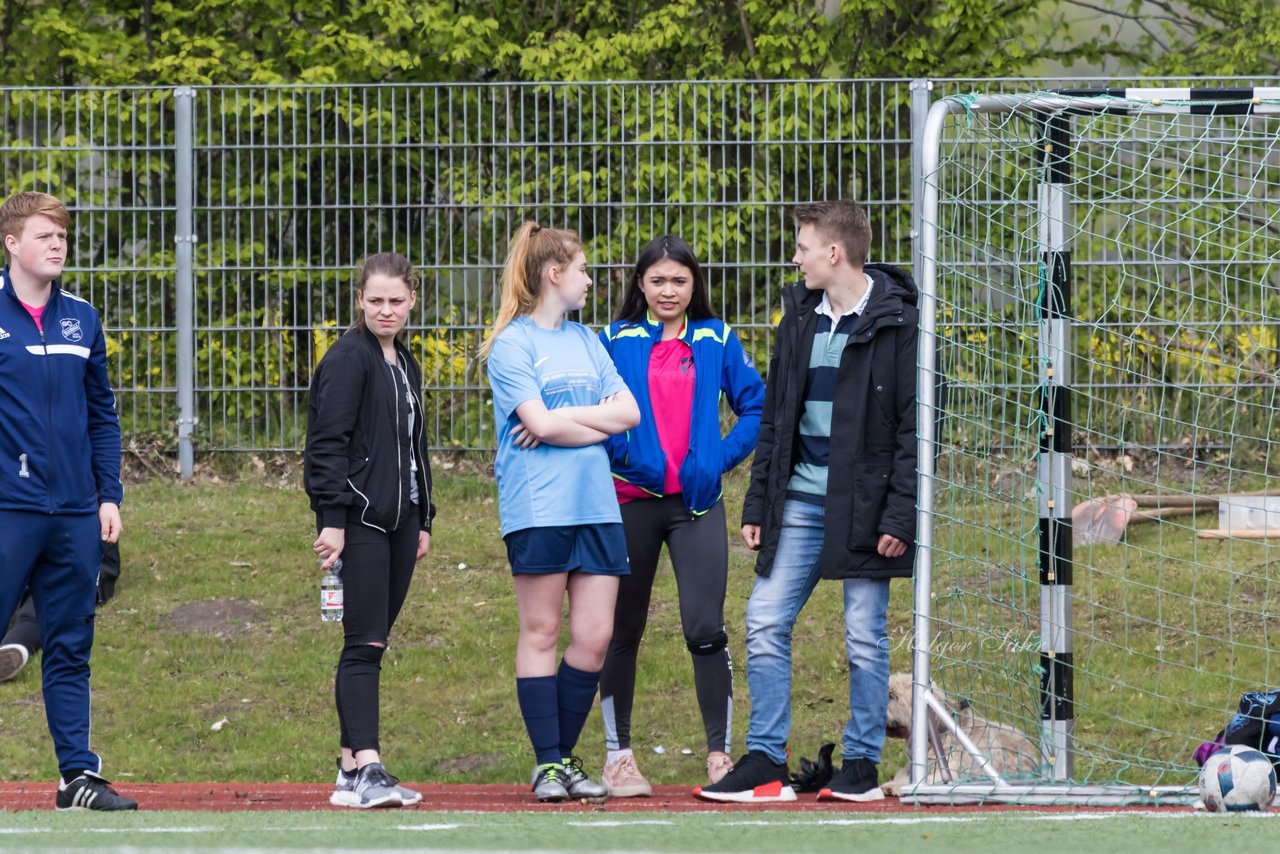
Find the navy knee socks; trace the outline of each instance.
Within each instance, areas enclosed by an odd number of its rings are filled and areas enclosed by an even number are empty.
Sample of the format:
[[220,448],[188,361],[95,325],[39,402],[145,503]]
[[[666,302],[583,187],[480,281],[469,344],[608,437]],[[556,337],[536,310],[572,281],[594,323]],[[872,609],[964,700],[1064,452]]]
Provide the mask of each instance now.
[[599,681],[599,672],[582,671],[562,661],[555,676],[517,678],[516,685],[519,705],[538,764],[558,763],[571,755],[592,707]]

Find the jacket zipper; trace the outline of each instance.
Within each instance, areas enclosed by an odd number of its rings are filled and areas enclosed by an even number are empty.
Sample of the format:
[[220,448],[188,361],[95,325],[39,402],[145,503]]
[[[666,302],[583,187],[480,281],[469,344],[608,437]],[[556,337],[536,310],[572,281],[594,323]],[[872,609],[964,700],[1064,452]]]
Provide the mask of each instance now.
[[[46,491],[48,497],[47,512],[51,514],[55,512],[54,503],[55,487],[54,476],[56,469],[52,439],[54,435],[53,394],[45,394],[46,402],[46,436],[50,438],[46,449],[48,469],[46,477],[48,485]],[[43,322],[36,324],[41,346],[44,351],[43,367],[44,379],[48,389],[52,390],[55,384],[51,375],[52,365],[45,336]],[[42,309],[41,315],[42,321],[49,312],[49,308],[53,302],[53,295],[51,291],[50,298]],[[32,322],[35,323],[35,318],[31,317]]]
[[387,367],[393,390],[392,398],[395,415],[395,444],[397,452],[396,505],[395,524],[390,528],[394,531],[399,529],[400,525],[402,498],[401,491],[403,484],[401,448],[399,442],[399,387],[394,372],[399,368],[390,364],[384,357],[383,362]]

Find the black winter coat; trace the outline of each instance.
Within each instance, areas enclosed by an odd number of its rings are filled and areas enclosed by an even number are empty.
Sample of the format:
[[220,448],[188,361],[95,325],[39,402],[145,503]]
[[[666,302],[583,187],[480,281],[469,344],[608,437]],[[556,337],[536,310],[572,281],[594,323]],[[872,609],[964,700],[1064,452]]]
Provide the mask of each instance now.
[[385,360],[378,338],[362,327],[347,332],[325,353],[312,378],[308,406],[308,427],[304,458],[304,483],[319,528],[360,524],[383,531],[398,530],[407,520],[429,533],[435,508],[431,501],[431,474],[425,452],[420,369],[406,347],[399,341],[394,342],[409,381],[416,417],[413,450],[416,459],[419,501],[416,520],[405,517],[415,507],[408,502],[411,468],[401,418],[396,369]]
[[[838,368],[833,408],[821,573],[825,579],[910,577],[915,557],[917,480],[916,389],[918,290],[908,274],[891,265],[868,264],[863,269],[875,282],[869,302],[850,333]],[[742,523],[761,526],[761,546],[757,556],[756,573],[768,576],[777,549],[788,482],[796,462],[799,424],[803,412],[808,369],[822,294],[798,284],[784,292],[784,316],[778,326],[768,373],[762,424],[743,508]],[[885,532],[909,544],[902,557],[886,559],[877,552],[878,539]]]

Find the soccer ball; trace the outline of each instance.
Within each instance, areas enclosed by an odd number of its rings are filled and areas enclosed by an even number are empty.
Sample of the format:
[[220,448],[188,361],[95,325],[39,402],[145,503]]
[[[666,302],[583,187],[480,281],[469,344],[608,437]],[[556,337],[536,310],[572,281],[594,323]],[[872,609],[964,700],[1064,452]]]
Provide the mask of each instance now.
[[1276,795],[1277,779],[1270,759],[1258,750],[1244,745],[1234,745],[1212,754],[1201,768],[1199,776],[1199,794],[1206,810],[1212,812],[1265,811],[1270,808]]

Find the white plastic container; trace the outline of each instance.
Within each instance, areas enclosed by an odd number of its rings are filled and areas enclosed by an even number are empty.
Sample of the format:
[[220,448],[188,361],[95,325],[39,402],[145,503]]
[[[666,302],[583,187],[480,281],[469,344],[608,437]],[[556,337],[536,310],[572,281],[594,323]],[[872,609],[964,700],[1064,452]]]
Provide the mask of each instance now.
[[1219,501],[1219,528],[1228,531],[1271,531],[1280,534],[1280,496],[1227,495]]

